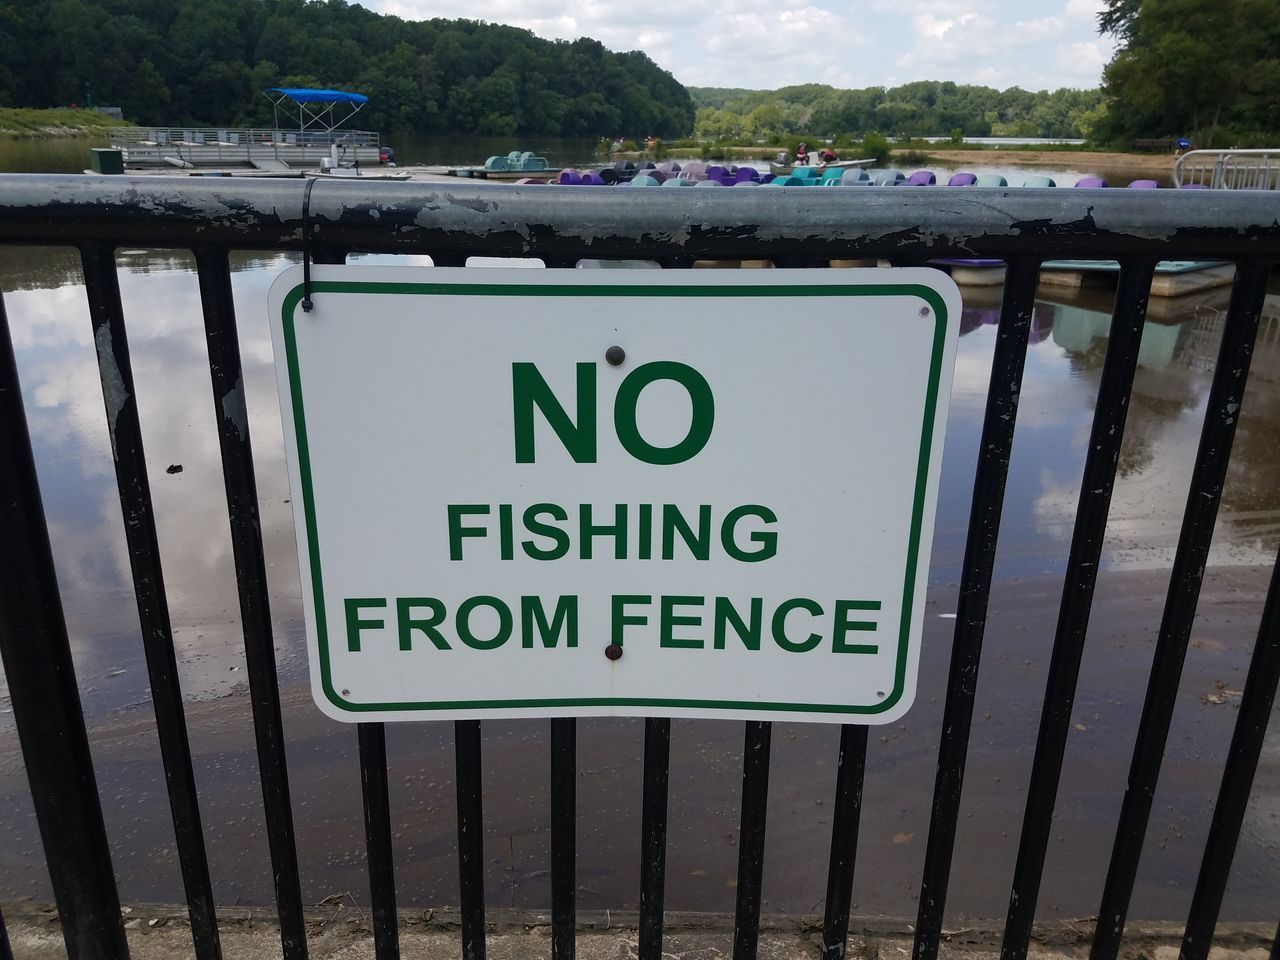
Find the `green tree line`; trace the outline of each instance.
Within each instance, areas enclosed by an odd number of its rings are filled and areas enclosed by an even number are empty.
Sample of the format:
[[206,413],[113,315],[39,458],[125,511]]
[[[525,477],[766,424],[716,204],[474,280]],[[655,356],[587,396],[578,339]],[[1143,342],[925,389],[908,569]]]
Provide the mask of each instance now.
[[990,87],[933,81],[919,81],[889,88],[839,89],[823,84],[806,84],[769,91],[717,88],[689,88],[697,112],[695,134],[710,139],[776,140],[798,134],[833,137],[846,134],[861,137],[873,132],[890,137],[945,135],[958,131],[969,136],[1024,136],[1062,138],[1089,138],[1105,113],[1102,91],[1069,89],[1033,92],[1014,87],[1001,91]]
[[1275,0],[1110,0],[1099,17],[1101,30],[1116,37],[1123,44],[1104,72],[1104,90],[1110,98],[1107,113],[1098,130],[1099,138],[1120,145],[1138,138],[1188,136],[1197,147],[1259,147],[1280,145],[1280,8]]
[[92,103],[122,106],[126,116],[142,124],[207,125],[270,125],[273,111],[261,92],[271,86],[325,86],[358,91],[371,97],[359,126],[386,131],[563,136],[688,136],[695,112],[685,87],[642,52],[614,53],[595,40],[547,41],[523,29],[464,20],[411,21],[375,13],[345,0],[5,0],[0,0],[0,106],[45,107]]

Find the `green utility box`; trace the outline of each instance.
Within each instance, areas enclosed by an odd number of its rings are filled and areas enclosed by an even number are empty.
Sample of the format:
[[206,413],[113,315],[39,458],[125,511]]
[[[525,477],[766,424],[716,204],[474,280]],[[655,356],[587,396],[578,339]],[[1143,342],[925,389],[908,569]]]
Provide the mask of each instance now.
[[91,148],[91,168],[94,173],[119,175],[124,173],[123,151],[117,148]]

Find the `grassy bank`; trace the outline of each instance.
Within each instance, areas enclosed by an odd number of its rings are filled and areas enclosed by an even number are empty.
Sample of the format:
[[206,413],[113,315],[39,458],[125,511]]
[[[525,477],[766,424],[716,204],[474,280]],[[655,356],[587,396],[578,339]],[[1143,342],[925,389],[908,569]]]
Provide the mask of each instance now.
[[125,121],[116,120],[91,110],[54,108],[55,109],[12,108],[0,107],[0,137],[26,139],[48,139],[62,137],[100,136],[111,127],[131,125]]
[[931,161],[940,164],[962,166],[967,164],[978,165],[984,162],[1020,166],[1080,167],[1132,174],[1136,178],[1147,176],[1170,176],[1175,158],[1170,154],[1136,153],[1082,150],[1068,152],[1053,150],[1003,148],[979,152],[948,149],[930,149],[923,159],[919,157],[904,158],[895,150],[892,162],[905,166],[925,166]]

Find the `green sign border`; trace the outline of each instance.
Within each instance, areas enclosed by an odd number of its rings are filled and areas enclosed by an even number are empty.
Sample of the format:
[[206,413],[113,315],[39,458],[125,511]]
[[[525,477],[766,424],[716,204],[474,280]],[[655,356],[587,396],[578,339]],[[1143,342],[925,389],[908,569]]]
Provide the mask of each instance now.
[[313,281],[311,293],[353,293],[452,296],[681,297],[917,297],[932,309],[935,322],[928,389],[925,401],[906,569],[894,688],[882,701],[867,705],[776,702],[645,697],[579,697],[547,699],[461,700],[372,703],[354,703],[343,699],[334,688],[329,657],[326,616],[303,395],[297,355],[294,319],[304,292],[301,283],[288,292],[282,305],[282,327],[294,422],[320,662],[322,688],[328,700],[341,711],[364,714],[398,711],[473,710],[547,707],[642,706],[822,713],[841,715],[873,715],[887,711],[900,700],[905,690],[905,673],[926,486],[930,461],[947,326],[947,306],[935,290],[921,284],[728,285],[595,285],[432,283],[357,281]]

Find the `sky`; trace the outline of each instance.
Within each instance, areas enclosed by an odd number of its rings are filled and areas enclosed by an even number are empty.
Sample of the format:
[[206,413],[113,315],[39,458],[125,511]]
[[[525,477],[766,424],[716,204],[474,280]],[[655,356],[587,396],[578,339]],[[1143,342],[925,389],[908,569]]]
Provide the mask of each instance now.
[[570,39],[589,35],[616,51],[641,49],[685,85],[770,89],[798,83],[821,82],[844,88],[891,86],[923,78],[1036,90],[1063,87],[1096,87],[1115,47],[1112,39],[1097,36],[1096,17],[1103,0],[718,0],[485,0],[359,0],[367,8],[409,19],[440,17],[481,19],[523,27],[544,38]]

